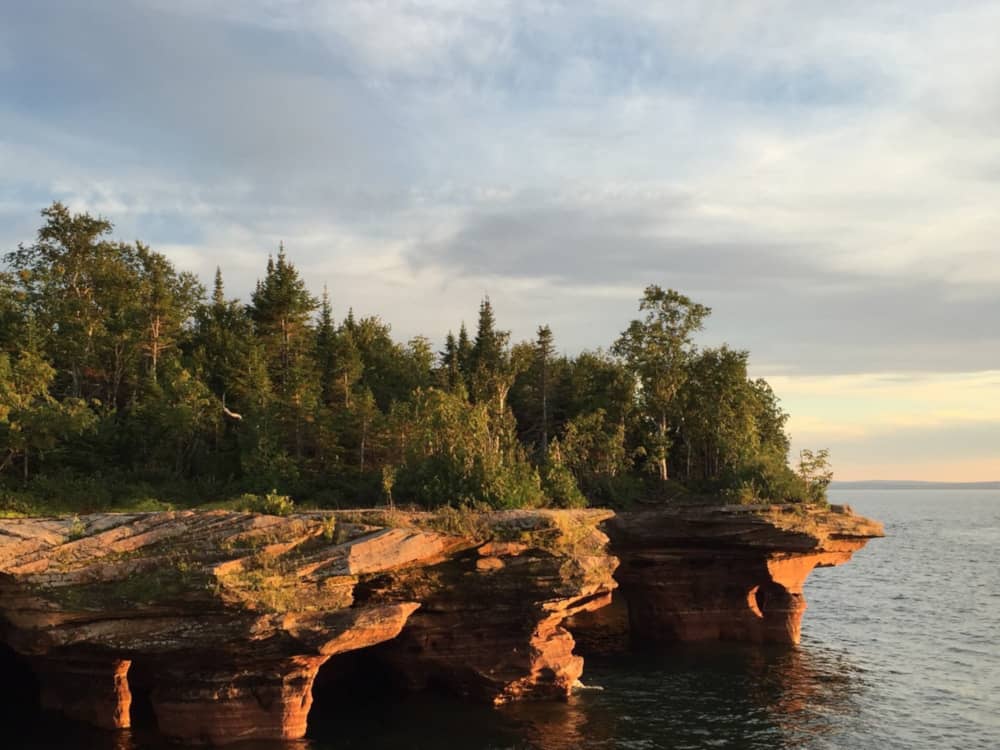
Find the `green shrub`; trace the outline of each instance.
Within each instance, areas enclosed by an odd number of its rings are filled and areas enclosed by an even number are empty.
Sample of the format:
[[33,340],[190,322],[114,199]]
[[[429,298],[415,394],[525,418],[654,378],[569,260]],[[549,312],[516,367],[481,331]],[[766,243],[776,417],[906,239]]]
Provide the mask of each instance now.
[[86,526],[78,516],[74,515],[71,520],[70,526],[67,533],[69,540],[73,541],[83,538],[86,534]]
[[331,515],[322,519],[322,535],[324,540],[329,543],[333,542],[336,538],[337,523],[335,516]]
[[572,472],[563,463],[552,461],[542,471],[542,488],[550,505],[561,508],[582,508],[587,506],[587,500],[581,491]]
[[275,489],[263,495],[245,494],[241,496],[237,505],[237,510],[278,516],[288,516],[295,510],[295,503],[290,496],[278,494]]
[[721,488],[725,496],[737,502],[746,502],[751,493],[756,501],[787,503],[825,504],[825,485],[821,487],[792,470],[788,465],[784,456],[776,452],[760,454],[747,461],[735,471],[725,477]]

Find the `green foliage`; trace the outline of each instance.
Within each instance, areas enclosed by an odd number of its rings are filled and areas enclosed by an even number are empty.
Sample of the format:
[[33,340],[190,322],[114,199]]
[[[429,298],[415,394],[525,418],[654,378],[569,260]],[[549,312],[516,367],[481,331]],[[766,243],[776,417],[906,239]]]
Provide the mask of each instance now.
[[337,533],[337,526],[336,517],[331,515],[323,518],[321,522],[322,526],[322,537],[326,542],[330,543],[335,541]]
[[237,504],[236,509],[241,511],[279,516],[287,516],[294,512],[295,508],[294,501],[289,496],[279,494],[276,489],[261,495],[247,493],[241,496]]
[[382,487],[386,502],[391,508],[394,504],[392,493],[396,478],[396,467],[389,465],[382,467]]
[[604,409],[598,410],[576,416],[567,423],[563,434],[562,451],[564,460],[581,482],[590,483],[605,478],[613,478],[630,468],[625,445],[625,429],[622,423],[610,423]]
[[685,479],[707,480],[729,474],[748,461],[761,450],[762,441],[757,419],[760,408],[757,399],[757,392],[747,375],[748,353],[723,348],[703,350],[692,357],[688,364],[688,376],[678,393],[674,423],[679,425],[674,465]]
[[17,461],[21,462],[21,473],[25,480],[29,478],[31,457],[35,455],[37,463],[68,439],[85,433],[96,423],[96,417],[81,399],[70,397],[58,401],[49,394],[55,374],[54,369],[35,352],[25,349],[13,363],[7,353],[0,353],[0,457],[0,472]]
[[825,449],[814,451],[804,448],[800,453],[798,467],[798,475],[806,487],[806,499],[813,502],[820,503],[826,502],[826,491],[833,478],[833,474],[829,462],[829,451]]
[[78,516],[74,515],[71,519],[70,526],[67,533],[69,540],[73,541],[83,538],[86,534],[86,526]]
[[773,450],[760,453],[748,460],[726,478],[724,489],[726,494],[736,498],[738,502],[759,502],[763,501],[805,503],[812,502],[816,499],[811,492],[807,483],[788,466],[784,454]]
[[491,526],[483,511],[489,510],[488,506],[476,505],[465,505],[460,507],[446,506],[439,509],[422,525],[429,529],[450,535],[464,537],[475,540],[484,541],[492,537],[495,531]]
[[318,301],[308,293],[305,283],[294,266],[287,259],[283,246],[280,246],[276,263],[269,257],[266,276],[258,284],[252,295],[248,313],[262,342],[269,361],[271,377],[280,390],[292,398],[300,396],[297,392],[305,375],[303,371],[309,364],[304,356],[311,344],[311,331],[308,326],[310,315],[318,306]]
[[634,320],[614,344],[613,351],[624,360],[640,384],[639,398],[644,418],[655,426],[645,441],[646,453],[655,461],[661,480],[668,480],[668,454],[672,443],[670,435],[670,412],[674,399],[689,374],[688,364],[693,352],[692,334],[701,330],[705,318],[711,313],[710,309],[671,289],[665,291],[658,286],[652,285],[647,287],[639,305],[640,312],[646,312],[645,318]]
[[588,501],[581,491],[574,474],[562,460],[559,443],[556,439],[550,446],[547,459],[541,470],[542,485],[545,495],[552,506],[562,508],[579,508],[586,507]]
[[113,240],[111,222],[55,203],[44,210],[36,239],[7,254],[0,275],[0,514],[192,507],[220,497],[237,499],[214,505],[273,513],[291,512],[292,499],[323,507],[410,504],[426,507],[578,507],[587,502],[618,507],[640,502],[686,502],[695,497],[823,503],[830,475],[826,451],[802,452],[795,471],[787,465],[786,416],[768,383],[747,377],[748,353],[725,347],[699,350],[693,340],[711,310],[678,292],[651,284],[640,301],[639,313],[610,349],[559,355],[551,328],[540,325],[533,341],[512,342],[487,297],[479,308],[474,337],[463,322],[436,358],[429,339],[417,335],[404,343],[394,340],[390,326],[377,316],[357,318],[350,308],[337,325],[328,291],[318,301],[282,248],[269,262],[248,304],[227,297],[220,269],[208,299],[199,281],[147,245]]
[[399,466],[394,486],[397,499],[429,507],[444,505],[465,505],[481,502],[495,508],[535,507],[545,503],[537,470],[528,461],[522,447],[517,443],[509,413],[495,414],[488,404],[470,404],[462,392],[452,393],[432,388],[416,392],[411,403],[393,410],[391,433],[399,436]]

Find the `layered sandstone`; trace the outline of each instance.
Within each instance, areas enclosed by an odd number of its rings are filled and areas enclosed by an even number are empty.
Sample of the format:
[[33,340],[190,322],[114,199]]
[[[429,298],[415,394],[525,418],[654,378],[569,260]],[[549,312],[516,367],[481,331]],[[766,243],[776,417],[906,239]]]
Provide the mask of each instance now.
[[562,623],[573,616],[609,605],[614,584],[610,576],[618,562],[606,552],[606,537],[589,520],[581,523],[581,516],[565,515],[541,537],[530,529],[532,516],[526,513],[521,520],[511,516],[503,536],[510,541],[494,541],[455,557],[435,569],[433,582],[412,570],[397,571],[374,579],[366,585],[366,595],[380,599],[420,600],[421,608],[412,615],[400,637],[377,648],[378,656],[404,675],[411,690],[440,684],[467,696],[499,704],[527,698],[565,697],[583,673],[583,659],[573,653],[574,639]]
[[655,644],[675,641],[726,640],[798,644],[805,605],[803,584],[813,568],[843,564],[872,538],[884,536],[881,524],[856,515],[846,505],[823,509],[794,506],[743,506],[687,507],[681,506],[618,514],[605,525],[615,554],[622,560],[615,577],[621,583],[611,607],[570,620],[571,629],[586,651],[601,652],[620,650],[630,644]]
[[150,699],[161,732],[179,740],[220,744],[246,739],[295,739],[305,734],[313,682],[320,667],[335,655],[397,640],[383,655],[416,683],[430,675],[456,690],[495,702],[566,694],[583,669],[563,620],[609,602],[615,562],[597,525],[612,514],[604,511],[409,514],[366,512],[318,513],[280,517],[224,512],[100,514],[73,519],[17,519],[0,521],[0,624],[4,641],[29,659],[39,677],[43,705],[104,728],[129,726],[130,670],[140,672],[151,688]]

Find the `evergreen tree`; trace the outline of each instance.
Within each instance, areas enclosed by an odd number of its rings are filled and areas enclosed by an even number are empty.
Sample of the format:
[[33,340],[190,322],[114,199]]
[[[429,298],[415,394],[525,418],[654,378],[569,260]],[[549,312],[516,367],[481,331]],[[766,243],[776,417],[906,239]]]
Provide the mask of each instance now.
[[229,408],[240,410],[260,399],[248,389],[248,382],[260,380],[259,376],[248,378],[246,374],[249,363],[251,350],[254,346],[251,322],[239,300],[227,299],[221,269],[217,268],[210,303],[201,305],[196,311],[193,335],[194,358],[197,369],[216,397],[224,400]]
[[363,372],[363,364],[361,352],[355,340],[355,332],[357,328],[353,318],[354,314],[350,313],[339,329],[334,342],[334,378],[337,385],[337,391],[341,398],[344,408],[351,408],[352,393]]
[[538,327],[536,342],[537,364],[539,375],[539,387],[541,406],[541,446],[542,454],[547,456],[549,452],[549,377],[550,363],[554,352],[553,335],[548,325]]
[[409,340],[403,354],[403,375],[405,388],[400,394],[398,400],[406,400],[412,392],[418,389],[425,389],[431,386],[433,377],[434,355],[430,340],[424,336],[416,335]]
[[252,295],[249,313],[258,335],[263,340],[270,364],[272,380],[279,389],[291,393],[298,387],[303,377],[304,358],[309,346],[310,329],[309,324],[311,315],[319,305],[318,301],[308,293],[305,283],[294,266],[287,259],[283,245],[280,245],[277,262],[269,256],[266,275]]
[[449,390],[454,390],[462,381],[462,372],[457,339],[450,330],[446,337],[444,350],[439,353],[439,372],[442,385]]
[[490,299],[487,295],[482,301],[480,307],[476,337],[472,347],[471,358],[473,372],[482,372],[485,377],[490,377],[499,371],[503,364],[504,352],[509,338],[509,334],[496,329],[495,317]]
[[107,506],[113,492],[136,481],[142,495],[176,486],[188,501],[204,486],[223,492],[272,489],[316,492],[323,502],[487,503],[493,507],[576,506],[582,502],[619,503],[662,495],[674,488],[643,476],[649,469],[725,499],[823,502],[830,475],[826,451],[802,452],[795,472],[788,464],[787,416],[767,382],[748,379],[748,353],[726,347],[698,351],[692,339],[711,310],[674,291],[648,286],[640,303],[641,314],[614,343],[613,355],[588,350],[575,357],[556,356],[551,329],[541,325],[534,340],[511,345],[509,332],[499,330],[489,297],[481,302],[474,340],[463,322],[456,337],[450,331],[437,358],[424,336],[397,343],[388,324],[376,315],[356,319],[352,309],[336,327],[328,291],[317,301],[280,246],[246,305],[227,296],[220,268],[207,301],[197,280],[142,243],[115,242],[111,222],[55,203],[45,209],[35,243],[8,254],[0,278],[0,500],[50,484],[82,510]]
[[471,373],[471,395],[475,401],[493,401],[497,410],[506,409],[506,397],[516,374],[510,354],[509,343],[510,332],[497,330],[491,301],[487,297],[481,302],[476,336],[470,353]]
[[289,434],[286,439],[296,457],[302,457],[305,447],[304,426],[308,413],[318,396],[315,368],[309,355],[313,347],[310,319],[319,302],[309,294],[303,279],[287,258],[282,244],[276,260],[269,258],[265,277],[252,295],[249,312],[268,361],[271,379],[279,399],[280,418]]
[[463,320],[460,326],[457,342],[457,356],[459,368],[462,375],[466,388],[470,387],[474,367],[473,356],[473,345],[470,339],[466,325]]
[[323,403],[328,406],[333,404],[337,395],[337,334],[334,324],[328,288],[324,286],[321,299],[319,320],[317,326],[315,340],[315,358],[320,384]]

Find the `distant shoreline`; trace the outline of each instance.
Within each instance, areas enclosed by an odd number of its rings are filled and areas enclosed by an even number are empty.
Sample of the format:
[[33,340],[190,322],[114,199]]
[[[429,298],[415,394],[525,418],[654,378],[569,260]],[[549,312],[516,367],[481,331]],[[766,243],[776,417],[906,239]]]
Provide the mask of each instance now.
[[833,481],[829,488],[833,490],[844,489],[880,489],[903,490],[972,489],[983,490],[1000,490],[1000,481],[968,482],[943,482],[904,480],[863,480],[859,481]]

